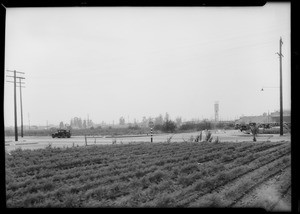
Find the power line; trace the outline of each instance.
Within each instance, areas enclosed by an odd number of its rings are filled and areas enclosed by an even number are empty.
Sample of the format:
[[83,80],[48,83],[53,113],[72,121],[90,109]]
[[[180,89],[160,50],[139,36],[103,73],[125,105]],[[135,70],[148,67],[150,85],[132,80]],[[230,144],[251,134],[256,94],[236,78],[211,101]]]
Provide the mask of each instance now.
[[[18,141],[18,136],[17,119],[17,108],[16,91],[16,87],[20,88],[20,96],[21,114],[21,137],[23,137],[23,120],[22,103],[22,88],[25,88],[21,85],[25,83],[20,81],[22,81],[22,79],[26,79],[24,77],[16,76],[17,73],[21,74],[25,74],[24,72],[20,72],[15,70],[7,70],[5,71],[12,72],[13,72],[14,76],[6,75],[6,77],[12,77],[14,81],[6,81],[14,84],[14,107],[15,131],[15,141]],[[17,82],[17,80],[18,78],[19,82]],[[19,83],[19,85],[17,86],[17,83]]]

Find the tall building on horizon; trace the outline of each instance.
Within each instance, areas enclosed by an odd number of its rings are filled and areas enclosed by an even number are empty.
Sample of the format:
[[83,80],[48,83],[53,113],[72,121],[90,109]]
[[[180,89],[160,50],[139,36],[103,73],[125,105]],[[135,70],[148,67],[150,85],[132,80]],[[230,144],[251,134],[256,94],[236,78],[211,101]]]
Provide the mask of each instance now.
[[219,120],[219,103],[217,100],[214,105],[215,117],[215,122],[218,122]]

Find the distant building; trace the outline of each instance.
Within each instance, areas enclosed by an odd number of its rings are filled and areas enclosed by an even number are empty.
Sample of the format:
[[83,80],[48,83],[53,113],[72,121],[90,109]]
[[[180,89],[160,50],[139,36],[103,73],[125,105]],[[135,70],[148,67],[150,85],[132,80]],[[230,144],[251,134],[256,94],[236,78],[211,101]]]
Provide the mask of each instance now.
[[[243,116],[239,119],[234,122],[240,124],[246,123],[247,124],[252,122],[255,123],[279,123],[280,121],[280,116],[279,111],[277,111],[267,115],[269,114],[264,113],[263,115],[257,116]],[[283,122],[291,123],[291,118],[290,111],[286,110],[284,111],[283,112]]]
[[219,120],[219,105],[218,101],[216,101],[214,106],[215,116],[215,122],[218,122]]
[[[284,110],[283,113],[283,122],[285,122],[290,123],[291,121],[291,115],[289,110]],[[280,113],[281,112],[277,111],[270,114],[270,115],[272,119],[272,122],[278,122],[279,124],[280,120]]]
[[239,117],[241,118],[237,120],[236,123],[241,124],[246,123],[244,124],[253,123],[267,123],[271,122],[271,117],[262,115],[260,116],[245,116]]

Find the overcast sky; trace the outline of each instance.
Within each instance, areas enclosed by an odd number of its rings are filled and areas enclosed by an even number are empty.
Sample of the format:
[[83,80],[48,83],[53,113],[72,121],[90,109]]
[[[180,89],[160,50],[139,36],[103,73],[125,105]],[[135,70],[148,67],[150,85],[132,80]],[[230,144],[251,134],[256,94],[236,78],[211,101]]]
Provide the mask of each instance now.
[[[290,109],[291,102],[290,71],[290,3],[269,3],[262,7],[122,7],[18,8],[7,8],[6,14],[5,69],[25,72],[25,86],[22,90],[23,102],[23,115],[24,125],[28,124],[29,115],[31,125],[46,125],[46,120],[50,124],[58,125],[60,121],[69,123],[70,119],[77,116],[85,119],[88,115],[96,123],[118,121],[121,116],[133,123],[134,118],[141,121],[142,117],[163,115],[168,112],[172,120],[179,116],[186,120],[197,118],[214,119],[214,102],[219,101],[219,115],[221,120],[235,119],[243,115],[259,115],[269,111],[279,110],[279,88],[267,88],[261,93],[261,87],[279,87],[279,58],[276,54],[279,50],[279,38],[283,39],[283,109]],[[13,84],[5,82],[4,110],[5,126],[14,125]],[[20,121],[19,90],[17,87],[18,121]]]

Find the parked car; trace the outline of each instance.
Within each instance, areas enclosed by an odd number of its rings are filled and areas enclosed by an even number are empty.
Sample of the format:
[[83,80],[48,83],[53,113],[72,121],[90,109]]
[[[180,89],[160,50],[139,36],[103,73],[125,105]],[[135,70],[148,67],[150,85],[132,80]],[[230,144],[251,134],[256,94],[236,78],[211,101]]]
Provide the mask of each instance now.
[[59,129],[54,133],[52,134],[52,138],[56,138],[54,137],[61,138],[69,138],[71,137],[71,133],[70,130],[63,129]]

